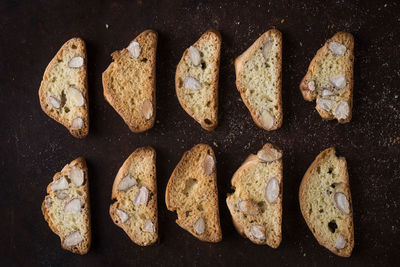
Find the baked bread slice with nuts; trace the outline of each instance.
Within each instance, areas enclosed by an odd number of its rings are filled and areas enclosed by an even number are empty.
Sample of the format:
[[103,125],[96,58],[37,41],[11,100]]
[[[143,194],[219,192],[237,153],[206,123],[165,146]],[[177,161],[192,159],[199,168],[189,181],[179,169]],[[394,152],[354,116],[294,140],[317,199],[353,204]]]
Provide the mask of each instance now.
[[203,129],[210,131],[216,128],[218,121],[218,87],[221,43],[221,34],[216,30],[212,29],[207,31],[199,38],[197,42],[185,50],[176,70],[175,81],[176,93],[179,101],[184,110],[200,124]]
[[91,243],[90,208],[89,199],[88,173],[85,158],[79,157],[68,164],[59,172],[54,175],[53,180],[47,187],[47,194],[42,204],[42,212],[52,231],[60,237],[61,242],[61,246],[65,249],[78,254],[86,254],[89,250]]
[[156,53],[158,36],[157,32],[150,30],[146,30],[139,35],[125,48],[119,51],[115,51],[111,55],[114,61],[109,66],[103,73],[102,77],[104,93],[105,98],[109,103],[118,113],[129,127],[131,131],[137,133],[145,131],[153,127],[155,119],[156,111]]
[[133,242],[141,246],[145,246],[153,244],[158,240],[158,225],[157,202],[156,167],[155,163],[156,159],[156,153],[154,149],[150,147],[143,147],[135,150],[126,160],[118,172],[113,184],[112,193],[112,199],[116,201],[110,205],[109,213],[115,224],[123,229]]
[[328,148],[320,153],[305,173],[300,186],[299,195],[300,208],[303,216],[308,226],[320,245],[325,247],[335,254],[344,257],[350,257],[354,244],[354,237],[353,216],[352,203],[349,182],[349,178],[346,161],[344,157],[337,157],[334,148]]
[[300,90],[305,100],[310,101],[316,100],[316,109],[322,118],[328,120],[337,119],[339,123],[345,123],[350,122],[352,116],[353,96],[353,76],[354,54],[354,38],[350,33],[342,32],[337,32],[331,39],[327,40],[323,47],[319,49],[316,55],[311,62],[307,72],[300,84]]
[[275,130],[281,127],[283,119],[281,89],[282,91],[282,36],[281,32],[275,29],[271,29],[263,34],[241,55],[235,59],[236,86],[241,95],[243,101],[250,112],[253,119],[257,126],[266,130]]
[[176,222],[179,226],[186,230],[199,239],[208,242],[220,242],[222,238],[220,223],[218,203],[218,195],[216,171],[216,161],[214,153],[210,146],[203,144],[198,144],[188,151],[186,151],[174,170],[167,184],[165,199],[168,210],[177,212],[178,218]]
[[87,71],[87,59],[85,42],[79,38],[72,38],[64,44],[47,66],[39,90],[39,96],[41,108],[47,115],[65,126],[74,137],[81,138],[85,137],[89,131],[89,115],[88,94]]
[[273,248],[277,248],[281,242],[282,236],[281,230],[282,218],[282,198],[283,176],[282,151],[277,147],[267,143],[258,151],[257,155],[251,154],[234,174],[231,183],[235,191],[227,197],[226,202],[233,219],[234,226],[241,235],[247,238],[254,243],[262,245],[266,244]]

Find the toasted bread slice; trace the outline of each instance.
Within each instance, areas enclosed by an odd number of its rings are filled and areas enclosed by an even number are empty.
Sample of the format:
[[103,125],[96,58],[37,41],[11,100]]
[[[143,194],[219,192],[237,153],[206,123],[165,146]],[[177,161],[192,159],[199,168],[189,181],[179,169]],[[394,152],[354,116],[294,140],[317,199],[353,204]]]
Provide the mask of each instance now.
[[235,173],[231,181],[232,186],[235,190],[233,194],[228,195],[226,201],[236,229],[243,236],[249,239],[256,244],[266,244],[273,248],[277,248],[281,242],[282,236],[281,230],[282,216],[282,188],[283,184],[282,179],[283,175],[282,152],[279,148],[271,144],[267,143],[258,151],[257,155],[251,154]]
[[299,199],[301,211],[306,222],[319,244],[325,247],[335,254],[344,257],[350,257],[354,244],[353,214],[348,172],[345,158],[335,156],[335,148],[328,148],[320,153],[308,169],[302,180],[299,192]]
[[68,164],[59,172],[54,175],[53,180],[47,187],[47,194],[42,204],[42,212],[52,231],[60,237],[61,241],[61,246],[65,249],[78,254],[85,254],[89,251],[91,240],[90,212],[88,178],[88,173],[85,159],[80,157]]
[[167,185],[165,198],[168,210],[173,211],[177,211],[178,217],[176,223],[183,228],[202,241],[213,242],[218,242],[222,240],[218,203],[218,194],[216,176],[216,161],[214,153],[210,146],[203,144],[198,144],[190,150],[185,152],[182,158],[171,175]]
[[137,133],[145,131],[153,127],[155,119],[156,111],[156,53],[158,36],[157,32],[150,30],[146,30],[139,35],[131,42],[127,48],[112,53],[113,61],[103,73],[102,77],[104,93],[105,98],[109,103],[118,113],[129,127],[131,131]]
[[66,127],[74,137],[81,138],[85,137],[89,131],[89,116],[87,70],[87,60],[85,42],[79,38],[72,38],[64,44],[46,68],[39,90],[39,97],[42,110],[49,116]]
[[221,34],[216,30],[207,30],[200,38],[197,42],[185,50],[176,70],[175,82],[176,92],[179,101],[184,110],[200,124],[202,128],[209,131],[215,129],[218,123],[218,88],[221,42]]
[[143,147],[135,150],[126,160],[118,172],[113,184],[112,193],[112,199],[117,201],[110,205],[109,213],[115,224],[123,229],[133,242],[141,246],[146,246],[155,243],[158,239],[157,193],[156,176],[156,153],[154,149],[150,147]]
[[306,75],[302,80],[300,84],[300,89],[305,100],[310,101],[316,100],[316,109],[322,118],[328,120],[337,119],[339,123],[345,123],[350,122],[352,116],[353,96],[353,76],[354,54],[354,38],[350,33],[342,32],[337,32],[331,39],[327,40],[323,47],[319,49],[316,55],[311,62]]
[[241,95],[243,101],[249,110],[254,121],[259,127],[268,130],[275,130],[281,127],[283,119],[281,89],[282,91],[282,77],[281,73],[282,67],[282,37],[281,32],[275,29],[271,29],[260,36],[243,54],[236,58],[235,62],[236,82],[236,86]]

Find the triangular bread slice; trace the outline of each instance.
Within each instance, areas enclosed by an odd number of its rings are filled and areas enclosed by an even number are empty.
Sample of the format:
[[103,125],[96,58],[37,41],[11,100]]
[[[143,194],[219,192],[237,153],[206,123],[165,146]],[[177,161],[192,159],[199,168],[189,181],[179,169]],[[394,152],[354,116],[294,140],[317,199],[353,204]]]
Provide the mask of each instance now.
[[210,131],[216,128],[218,123],[218,90],[219,72],[221,45],[221,34],[216,30],[212,29],[207,31],[199,38],[197,42],[185,50],[176,70],[175,81],[176,93],[179,101],[184,110],[200,124],[203,129]]
[[301,211],[308,226],[320,245],[325,247],[335,254],[344,257],[350,257],[354,244],[353,213],[348,173],[346,161],[344,157],[336,157],[334,148],[328,148],[320,153],[308,169],[302,180],[299,192],[299,199]]
[[80,157],[68,164],[59,172],[54,175],[53,180],[47,187],[47,194],[42,204],[42,212],[52,231],[60,237],[61,241],[61,246],[65,249],[78,254],[86,254],[89,250],[91,242],[90,210],[89,197],[89,188],[88,173],[85,159]]
[[111,217],[115,224],[123,229],[133,242],[141,246],[146,246],[155,243],[158,239],[157,193],[156,174],[156,153],[154,149],[150,147],[143,147],[135,150],[126,160],[118,172],[113,184],[112,193],[112,199],[116,201],[110,207],[109,212]]
[[85,42],[79,38],[72,38],[64,44],[46,68],[39,90],[39,97],[42,110],[49,116],[66,127],[74,137],[81,138],[85,137],[89,131],[89,115],[88,94],[87,71],[87,60]]
[[345,123],[350,122],[352,116],[353,96],[353,76],[354,54],[354,38],[350,33],[342,32],[337,32],[331,39],[327,40],[323,47],[319,49],[316,55],[311,62],[307,72],[300,84],[300,89],[305,100],[310,101],[316,100],[316,109],[322,118],[328,120],[337,119],[339,123]]
[[153,127],[156,113],[156,53],[158,36],[157,32],[150,30],[146,30],[139,35],[130,43],[128,47],[121,50],[113,52],[111,55],[114,60],[103,73],[102,77],[104,93],[105,98],[109,103],[118,113],[129,127],[131,131],[137,133],[145,131]]
[[231,183],[235,191],[227,197],[226,201],[236,229],[243,236],[249,239],[256,244],[266,244],[273,248],[277,248],[281,242],[282,236],[281,230],[282,218],[282,197],[283,179],[282,151],[271,144],[267,143],[258,151],[257,155],[251,154],[234,174]]
[[185,152],[182,158],[174,170],[168,182],[165,198],[168,210],[177,212],[178,218],[176,222],[179,226],[191,233],[194,236],[203,241],[212,242],[218,242],[222,240],[218,203],[218,195],[216,171],[216,161],[214,153],[210,146],[203,144],[198,144],[190,150]]
[[275,29],[271,29],[263,34],[241,55],[235,59],[236,86],[241,95],[243,101],[250,112],[253,119],[257,126],[266,130],[275,130],[281,127],[283,119],[281,90],[282,92],[282,36],[281,32]]

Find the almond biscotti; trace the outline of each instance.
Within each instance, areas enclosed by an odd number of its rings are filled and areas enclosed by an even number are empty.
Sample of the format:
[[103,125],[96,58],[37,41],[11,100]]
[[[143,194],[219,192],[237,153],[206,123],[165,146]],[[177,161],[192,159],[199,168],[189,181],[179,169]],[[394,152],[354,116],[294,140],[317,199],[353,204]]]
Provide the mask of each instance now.
[[64,44],[46,68],[39,90],[39,97],[42,110],[49,116],[66,127],[74,137],[81,138],[85,137],[89,131],[89,115],[88,94],[87,71],[87,60],[85,42],[79,38],[72,38]]
[[316,109],[322,118],[328,120],[337,119],[339,123],[345,123],[350,122],[352,116],[353,96],[353,76],[354,54],[354,38],[350,33],[342,32],[337,32],[331,39],[327,40],[323,47],[319,49],[316,55],[311,62],[307,73],[300,83],[300,89],[305,100],[310,101],[316,100]]
[[141,246],[145,246],[153,244],[158,240],[158,225],[157,202],[156,167],[155,163],[156,159],[156,153],[154,149],[150,147],[137,148],[130,156],[129,156],[120,169],[114,181],[112,192],[112,199],[116,201],[110,207],[109,212],[111,217],[115,224],[123,229],[133,242]]
[[175,81],[176,93],[179,101],[184,110],[200,124],[202,128],[209,131],[215,129],[218,123],[218,88],[221,42],[221,36],[217,30],[209,30],[201,36],[197,42],[185,50],[176,70]]
[[258,151],[257,155],[251,154],[235,173],[231,181],[232,186],[235,191],[227,197],[226,202],[230,212],[236,229],[243,236],[249,239],[256,244],[266,244],[273,248],[277,248],[281,242],[282,236],[281,228],[282,220],[282,198],[283,176],[282,151],[271,144],[267,143]]
[[60,237],[61,241],[61,246],[65,249],[78,254],[86,254],[89,250],[91,242],[90,210],[89,199],[88,174],[85,159],[81,157],[68,164],[59,172],[54,175],[53,180],[47,187],[47,195],[42,204],[42,212],[52,231]]
[[178,216],[176,223],[183,228],[202,241],[213,242],[218,242],[222,240],[222,236],[219,217],[217,179],[216,174],[216,161],[214,153],[210,146],[203,144],[198,144],[190,150],[185,153],[173,172],[168,182],[165,198],[168,210],[177,212]]
[[249,110],[254,121],[259,127],[268,130],[275,130],[281,127],[283,119],[281,90],[282,92],[282,34],[277,29],[271,29],[260,36],[243,54],[236,58],[235,62],[236,82],[236,86],[241,95],[243,101]]
[[104,93],[105,98],[123,119],[129,127],[131,131],[136,133],[145,131],[153,127],[155,119],[156,111],[156,53],[158,36],[157,32],[150,30],[146,30],[139,35],[131,42],[127,48],[112,53],[113,61],[103,73],[102,77]]
[[349,182],[349,177],[345,158],[335,156],[335,148],[328,148],[320,153],[308,169],[302,180],[299,192],[299,199],[301,211],[308,226],[320,245],[325,247],[335,254],[344,257],[350,257],[354,244],[354,238],[353,215],[352,203]]

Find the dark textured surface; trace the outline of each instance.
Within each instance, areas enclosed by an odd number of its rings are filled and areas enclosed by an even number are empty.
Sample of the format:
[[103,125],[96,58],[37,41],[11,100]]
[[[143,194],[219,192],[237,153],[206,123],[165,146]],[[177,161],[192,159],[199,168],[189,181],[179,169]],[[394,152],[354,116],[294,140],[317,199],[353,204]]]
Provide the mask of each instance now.
[[[355,265],[398,266],[400,258],[400,166],[400,107],[399,103],[400,55],[400,8],[397,2],[336,1],[329,4],[324,1],[285,1],[267,2],[211,1],[206,3],[170,1],[15,1],[0,1],[0,112],[2,116],[0,135],[1,167],[0,222],[0,262],[2,266],[25,265],[108,266],[115,264],[146,266],[166,265],[259,266],[342,266]],[[249,153],[254,153],[268,140],[284,149],[283,240],[278,249],[255,245],[240,236],[234,229],[225,201],[232,175]],[[355,246],[351,259],[341,259],[318,245],[302,218],[298,203],[298,188],[303,175],[317,154],[328,146],[335,146],[348,162],[354,208]],[[154,128],[142,134],[133,134],[102,96],[101,74],[111,61],[110,53],[127,45],[138,34],[149,27],[159,32],[157,75],[157,122]],[[218,162],[218,180],[223,241],[217,244],[202,243],[175,225],[175,214],[166,210],[164,199],[166,183],[183,152],[200,142],[213,145]],[[152,145],[157,150],[157,158],[160,244],[144,248],[137,246],[113,223],[108,214],[113,179],[126,158],[136,147]],[[255,126],[235,87],[233,60],[249,46],[258,36],[273,26],[283,32],[283,95],[284,119],[282,128],[273,132],[264,131]],[[82,140],[74,139],[65,128],[48,117],[41,111],[37,94],[45,67],[64,42],[77,35],[87,41],[91,124],[89,136]],[[355,38],[355,79],[353,120],[349,124],[341,125],[334,121],[323,121],[314,108],[314,103],[305,102],[298,89],[298,85],[317,49],[336,32],[342,30],[352,32]],[[54,173],[78,156],[84,156],[88,161],[92,209],[93,242],[90,252],[83,257],[60,249],[59,238],[51,232],[42,216],[40,208],[46,188]],[[219,29],[223,37],[220,79],[220,123],[214,132],[205,132],[180,107],[174,91],[174,71],[183,51],[211,26]]]

